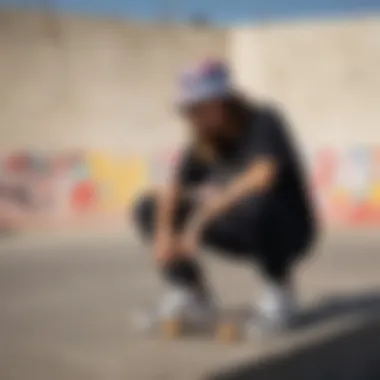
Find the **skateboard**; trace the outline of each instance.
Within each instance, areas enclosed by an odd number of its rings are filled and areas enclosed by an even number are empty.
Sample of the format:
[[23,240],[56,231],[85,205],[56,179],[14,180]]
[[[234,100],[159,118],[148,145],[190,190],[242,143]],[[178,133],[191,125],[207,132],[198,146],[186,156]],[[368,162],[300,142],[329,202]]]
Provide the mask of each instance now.
[[175,320],[167,320],[162,322],[159,328],[162,337],[166,339],[173,340],[181,339],[182,337],[191,336],[203,336],[212,337],[218,341],[223,343],[230,344],[235,343],[242,340],[243,334],[242,327],[235,322],[230,320],[215,320],[206,324],[202,323],[197,324],[193,323],[191,324],[185,321]]
[[182,318],[165,319],[154,324],[146,321],[142,324],[146,326],[140,326],[140,331],[143,331],[165,340],[175,341],[191,337],[214,339],[218,342],[226,344],[235,344],[245,340],[245,331],[246,323],[249,317],[248,314],[241,311],[232,310],[226,311],[218,311],[211,319],[201,321],[189,320]]

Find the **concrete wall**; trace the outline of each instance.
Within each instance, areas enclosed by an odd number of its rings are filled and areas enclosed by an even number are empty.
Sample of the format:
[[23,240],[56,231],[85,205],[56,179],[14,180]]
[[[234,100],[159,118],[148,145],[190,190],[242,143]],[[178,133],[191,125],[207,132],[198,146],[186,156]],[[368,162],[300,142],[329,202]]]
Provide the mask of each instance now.
[[0,148],[5,151],[27,147],[37,149],[64,149],[93,147],[121,151],[150,151],[154,148],[170,145],[181,138],[181,130],[172,114],[173,84],[175,75],[184,64],[208,55],[225,56],[226,32],[218,29],[175,26],[148,25],[112,20],[99,20],[91,18],[12,12],[2,11],[0,15],[0,135]]
[[314,21],[273,25],[269,24],[253,28],[245,27],[233,29],[230,33],[229,46],[230,50],[229,54],[233,62],[239,82],[251,94],[271,98],[284,105],[300,136],[307,144],[319,145],[348,146],[355,144],[380,144],[380,109],[379,105],[380,93],[380,17],[333,21]]
[[188,62],[204,56],[227,56],[232,61],[240,85],[254,95],[273,98],[284,105],[302,138],[306,143],[339,145],[370,144],[380,140],[380,109],[377,104],[380,97],[380,18],[299,23],[236,28],[229,30],[175,26],[146,25],[122,21],[1,11],[0,16],[0,130],[1,136],[0,149],[13,150],[21,147],[62,149],[90,147],[123,151],[132,149],[150,152],[154,148],[170,146],[182,138],[182,132],[172,112],[173,84],[175,74]]
[[162,180],[169,157],[166,153],[172,151],[182,140],[184,131],[172,112],[174,78],[185,64],[209,55],[224,57],[226,50],[226,30],[203,27],[149,25],[111,20],[2,11],[0,18],[0,226],[5,223],[18,228],[65,226],[69,224],[109,220],[125,220],[126,209],[141,188],[149,186],[151,180]]
[[0,221],[22,227],[71,224],[76,220],[92,220],[115,216],[124,217],[125,210],[140,189],[165,178],[166,168],[175,160],[177,148],[185,134],[171,109],[175,74],[188,62],[206,56],[220,56],[231,60],[240,86],[254,97],[271,98],[284,106],[310,160],[312,185],[322,214],[328,221],[343,224],[380,224],[380,98],[380,18],[287,24],[237,28],[228,30],[182,26],[147,25],[121,21],[42,14],[0,12]]

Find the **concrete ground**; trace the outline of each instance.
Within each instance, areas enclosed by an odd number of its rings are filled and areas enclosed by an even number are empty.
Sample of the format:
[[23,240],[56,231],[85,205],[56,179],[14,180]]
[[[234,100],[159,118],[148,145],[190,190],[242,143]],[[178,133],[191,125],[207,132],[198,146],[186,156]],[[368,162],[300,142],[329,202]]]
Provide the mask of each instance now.
[[[247,361],[254,364],[268,362],[278,354],[305,351],[312,346],[342,336],[364,324],[380,307],[380,235],[339,234],[326,237],[319,245],[313,257],[301,265],[297,279],[304,310],[301,325],[295,330],[277,338],[245,342],[231,346],[223,345],[205,337],[189,337],[175,343],[137,335],[131,328],[129,316],[135,309],[148,306],[160,292],[161,285],[153,270],[153,265],[147,252],[134,241],[123,237],[81,241],[38,238],[35,242],[27,239],[27,244],[5,244],[4,239],[0,245],[0,379],[8,380],[189,380],[206,378],[208,374]],[[244,308],[259,292],[259,281],[256,273],[240,264],[230,264],[210,256],[204,261],[211,280],[222,303],[229,308]],[[369,346],[362,342],[354,346]],[[320,379],[309,375],[303,378]]]

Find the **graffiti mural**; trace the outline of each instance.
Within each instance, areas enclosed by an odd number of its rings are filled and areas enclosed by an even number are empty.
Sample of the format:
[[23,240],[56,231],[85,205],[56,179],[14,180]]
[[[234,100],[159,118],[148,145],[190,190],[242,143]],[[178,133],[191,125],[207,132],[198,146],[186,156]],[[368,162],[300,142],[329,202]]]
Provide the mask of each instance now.
[[148,184],[148,168],[145,160],[137,157],[124,157],[96,151],[72,152],[50,155],[24,152],[7,155],[0,161],[0,224],[7,224],[23,227],[68,223],[81,217],[89,218],[99,216],[121,214],[130,205],[137,192]]
[[324,221],[329,224],[360,226],[380,225],[380,187],[379,164],[379,148],[359,147],[344,149],[321,149],[316,152],[312,173],[314,191],[321,216]]
[[[86,150],[50,154],[34,152],[15,152],[0,156],[0,225],[12,225],[18,228],[30,228],[42,226],[56,226],[81,220],[91,221],[97,218],[103,222],[105,217],[126,214],[136,196],[142,189],[164,182],[177,163],[180,155],[178,150],[159,153],[152,157],[140,157],[129,155],[119,155],[107,152]],[[348,149],[323,148],[314,150],[309,157],[311,187],[321,219],[327,224],[361,226],[380,225],[380,148],[355,147]]]

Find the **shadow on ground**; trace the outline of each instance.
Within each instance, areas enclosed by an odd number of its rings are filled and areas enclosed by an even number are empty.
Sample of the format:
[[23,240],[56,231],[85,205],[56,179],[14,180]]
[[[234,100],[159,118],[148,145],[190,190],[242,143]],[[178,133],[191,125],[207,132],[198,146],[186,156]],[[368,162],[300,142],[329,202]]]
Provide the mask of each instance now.
[[305,312],[294,327],[296,330],[327,322],[332,319],[343,320],[349,316],[360,317],[361,325],[324,340],[280,356],[269,358],[263,361],[257,361],[242,363],[229,369],[223,369],[204,378],[208,380],[281,380],[286,379],[299,380],[333,380],[337,379],[352,380],[380,380],[380,292],[371,292],[353,297],[341,297],[331,298],[314,309]]
[[331,296],[312,308],[304,311],[299,315],[293,326],[294,329],[302,329],[327,322],[332,319],[354,316],[363,317],[371,317],[380,314],[380,291],[370,291],[368,292],[353,296]]

